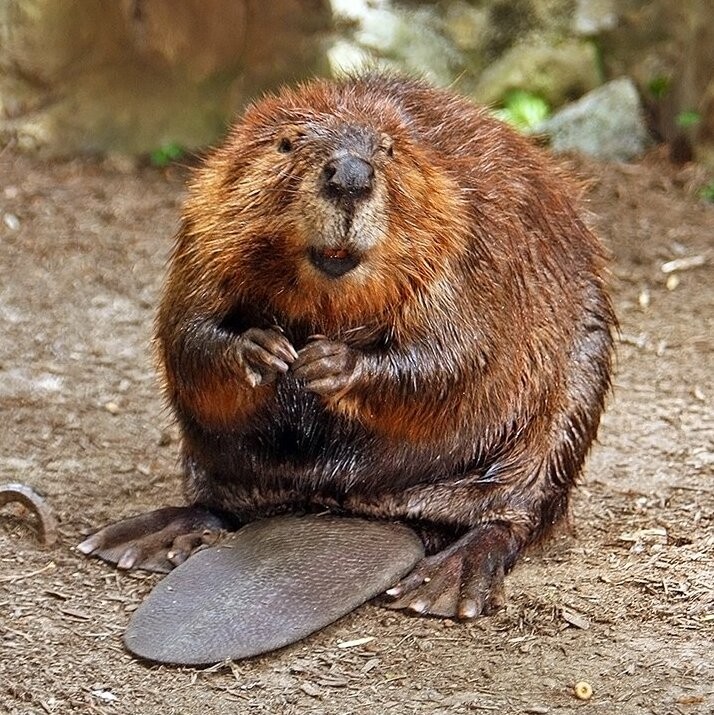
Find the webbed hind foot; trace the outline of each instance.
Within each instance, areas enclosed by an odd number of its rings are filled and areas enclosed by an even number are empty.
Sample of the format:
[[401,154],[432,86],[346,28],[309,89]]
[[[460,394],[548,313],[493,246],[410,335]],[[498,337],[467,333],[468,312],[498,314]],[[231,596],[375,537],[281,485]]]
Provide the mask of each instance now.
[[203,507],[197,506],[182,507],[166,507],[108,525],[83,541],[76,548],[83,554],[97,557],[122,569],[139,569],[166,573],[184,561],[196,550],[205,544],[215,543],[220,531],[229,527],[224,519]]
[[492,613],[505,604],[504,577],[514,562],[519,550],[516,543],[507,527],[493,524],[474,528],[448,547],[418,563],[412,572],[385,593],[395,600],[384,604],[389,608],[410,610],[419,614],[452,618],[469,619]]

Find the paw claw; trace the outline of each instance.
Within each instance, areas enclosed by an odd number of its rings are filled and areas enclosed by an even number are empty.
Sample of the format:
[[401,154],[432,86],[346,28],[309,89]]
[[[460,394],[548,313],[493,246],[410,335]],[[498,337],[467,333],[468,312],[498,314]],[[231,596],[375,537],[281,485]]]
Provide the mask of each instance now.
[[172,550],[167,553],[167,560],[174,566],[179,566],[187,560],[188,556],[184,551],[176,551]]
[[274,382],[278,376],[287,372],[290,365],[297,359],[297,353],[281,330],[276,326],[268,329],[252,328],[245,331],[239,339],[239,360],[243,367],[246,382],[253,388]]

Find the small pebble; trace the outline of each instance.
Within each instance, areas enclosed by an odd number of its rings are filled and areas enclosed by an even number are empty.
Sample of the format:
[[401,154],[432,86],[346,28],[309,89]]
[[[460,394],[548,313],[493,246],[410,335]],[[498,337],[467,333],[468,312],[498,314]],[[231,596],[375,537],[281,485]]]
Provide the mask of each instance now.
[[118,404],[114,402],[107,402],[104,407],[110,414],[115,415],[119,414],[120,408]]
[[680,282],[680,277],[675,273],[671,273],[667,278],[666,282],[666,286],[669,291],[673,291],[679,286]]
[[5,213],[3,217],[3,221],[6,226],[11,230],[15,231],[20,228],[20,221],[18,217],[14,214],[10,213]]
[[639,305],[642,310],[646,310],[650,306],[651,300],[651,295],[649,290],[646,288],[641,290],[638,297],[638,301]]
[[581,700],[588,700],[592,698],[593,692],[592,686],[586,681],[580,681],[574,685],[574,693],[576,697]]
[[116,695],[109,691],[105,690],[90,690],[91,694],[96,697],[106,702],[114,702],[119,699]]

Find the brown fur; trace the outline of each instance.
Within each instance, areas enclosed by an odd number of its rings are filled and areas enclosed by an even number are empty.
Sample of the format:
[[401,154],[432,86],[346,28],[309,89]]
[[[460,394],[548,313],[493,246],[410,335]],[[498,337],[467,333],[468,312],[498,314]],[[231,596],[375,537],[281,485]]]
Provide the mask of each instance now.
[[[157,319],[157,346],[167,394],[183,429],[189,499],[248,519],[264,513],[319,508],[407,521],[459,536],[481,525],[499,524],[513,540],[506,571],[524,545],[545,534],[566,509],[568,497],[596,431],[609,383],[614,317],[604,289],[605,260],[602,249],[577,212],[579,189],[531,143],[464,99],[420,82],[390,77],[371,76],[337,82],[317,81],[267,98],[253,105],[195,176]],[[320,334],[340,348],[346,379],[323,388],[287,373],[255,387],[246,380],[240,340],[246,329],[279,327],[300,355],[311,350],[308,336]],[[374,189],[343,233],[343,214],[326,202],[319,192],[321,169],[333,152],[356,148],[374,165]],[[357,246],[360,265],[336,280],[321,273],[305,259],[309,248]]]

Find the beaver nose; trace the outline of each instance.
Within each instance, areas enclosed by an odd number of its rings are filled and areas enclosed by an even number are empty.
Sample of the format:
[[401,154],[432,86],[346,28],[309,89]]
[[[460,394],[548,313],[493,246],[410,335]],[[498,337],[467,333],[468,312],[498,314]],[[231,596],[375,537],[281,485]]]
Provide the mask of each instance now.
[[323,180],[325,193],[330,199],[355,201],[365,198],[371,193],[374,174],[374,170],[370,162],[349,154],[334,158],[327,163],[323,170]]

